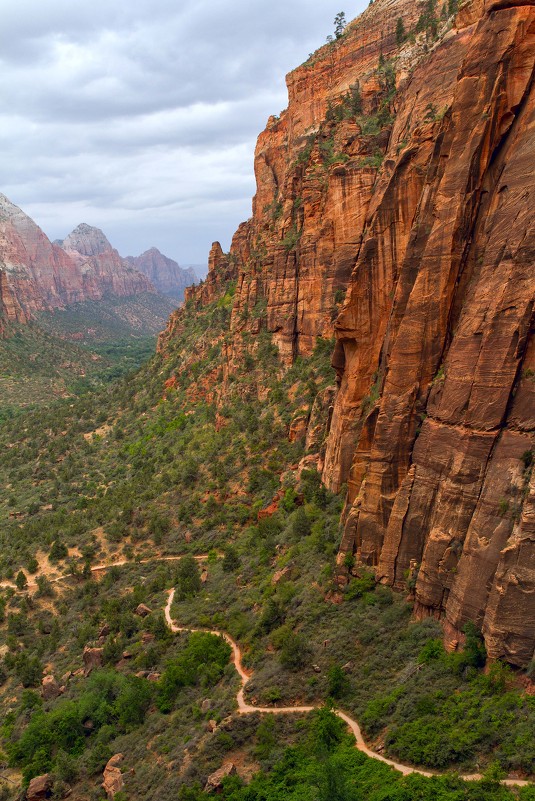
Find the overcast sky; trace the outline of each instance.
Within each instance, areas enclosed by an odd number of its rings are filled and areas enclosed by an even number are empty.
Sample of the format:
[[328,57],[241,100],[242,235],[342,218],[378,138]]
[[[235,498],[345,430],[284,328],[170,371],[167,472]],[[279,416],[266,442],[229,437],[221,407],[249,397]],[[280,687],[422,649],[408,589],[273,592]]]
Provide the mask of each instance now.
[[254,190],[253,157],[255,140],[271,113],[279,113],[288,103],[284,75],[299,64],[333,32],[334,14],[343,9],[349,21],[367,5],[367,0],[353,0],[352,7],[340,7],[340,0],[309,2],[302,0],[145,0],[2,0],[0,35],[0,92],[3,100],[0,118],[0,190],[34,219],[51,239],[62,238],[81,221],[101,227],[122,255],[136,255],[154,245],[181,263],[205,263],[212,240],[220,240],[225,251],[238,224],[249,217]]

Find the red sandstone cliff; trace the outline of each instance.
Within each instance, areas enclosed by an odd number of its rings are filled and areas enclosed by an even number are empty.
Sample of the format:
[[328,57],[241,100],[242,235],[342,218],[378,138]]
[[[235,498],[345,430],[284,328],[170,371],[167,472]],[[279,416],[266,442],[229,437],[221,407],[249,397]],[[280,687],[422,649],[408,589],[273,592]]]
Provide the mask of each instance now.
[[[375,568],[381,580],[402,589],[409,571],[415,579],[416,612],[443,618],[448,641],[454,646],[466,621],[473,620],[483,629],[489,654],[523,666],[533,657],[535,642],[535,582],[534,489],[531,475],[535,438],[535,346],[534,342],[535,242],[533,223],[535,134],[533,76],[535,48],[535,9],[529,0],[467,0],[454,19],[429,19],[429,4],[397,0],[376,0],[339,40],[325,46],[288,77],[289,107],[259,136],[255,159],[257,185],[252,218],[238,228],[227,256],[214,245],[207,281],[186,293],[190,303],[207,303],[232,282],[236,282],[229,361],[244,346],[241,331],[254,335],[264,327],[271,332],[286,366],[299,354],[310,353],[318,336],[336,338],[333,361],[338,379],[325,452],[317,455],[325,483],[336,490],[347,482],[348,494],[340,563],[347,552]],[[399,16],[413,36],[399,43],[394,32]],[[175,314],[160,347],[180,320]]]
[[50,242],[44,233],[27,215],[4,196],[0,194],[0,335],[7,320],[26,323],[34,314],[86,300],[98,300],[107,294],[127,296],[145,292],[154,292],[154,288],[147,278],[122,259],[99,230],[85,225],[78,226],[64,242],[64,248]]
[[146,276],[159,292],[182,302],[186,288],[198,282],[198,277],[192,268],[181,268],[177,262],[164,256],[157,248],[153,247],[136,257],[127,256],[126,261],[137,270]]

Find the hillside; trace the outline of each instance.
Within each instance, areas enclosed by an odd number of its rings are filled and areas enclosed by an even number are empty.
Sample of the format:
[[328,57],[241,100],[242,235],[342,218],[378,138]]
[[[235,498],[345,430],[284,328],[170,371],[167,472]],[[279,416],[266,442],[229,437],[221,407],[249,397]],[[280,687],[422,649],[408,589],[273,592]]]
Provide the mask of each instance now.
[[[532,473],[533,447],[533,258],[530,189],[533,140],[531,128],[534,6],[472,0],[462,6],[375,0],[362,15],[288,76],[289,108],[269,122],[256,147],[254,215],[237,229],[229,254],[213,243],[206,281],[186,290],[184,306],[173,312],[153,357],[140,370],[93,392],[3,421],[0,427],[0,702],[7,798],[26,788],[29,801],[51,793],[56,797],[200,801],[216,793],[228,801],[515,801],[533,801],[535,766],[535,663]],[[68,317],[61,330],[69,347],[80,325]]]

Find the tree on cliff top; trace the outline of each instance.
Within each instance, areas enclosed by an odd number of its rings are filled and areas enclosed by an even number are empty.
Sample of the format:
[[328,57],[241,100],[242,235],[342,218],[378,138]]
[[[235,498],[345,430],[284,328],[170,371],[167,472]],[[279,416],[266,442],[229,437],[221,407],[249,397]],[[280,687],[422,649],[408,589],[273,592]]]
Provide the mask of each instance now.
[[336,39],[340,39],[343,34],[347,24],[344,11],[338,13],[335,17],[334,22],[334,31]]

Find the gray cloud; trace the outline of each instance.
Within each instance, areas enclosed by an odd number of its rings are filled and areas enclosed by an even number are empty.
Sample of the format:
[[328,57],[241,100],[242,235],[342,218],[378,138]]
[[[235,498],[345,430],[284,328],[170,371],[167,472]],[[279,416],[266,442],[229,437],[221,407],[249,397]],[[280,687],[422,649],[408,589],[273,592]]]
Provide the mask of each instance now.
[[[286,106],[285,72],[301,63],[332,31],[332,20],[339,9],[337,0],[327,0],[319,6],[300,0],[273,0],[269,5],[255,0],[94,0],[88,5],[65,0],[5,0],[0,37],[0,91],[4,100],[0,118],[0,145],[3,154],[0,189],[32,216],[51,238],[61,237],[81,221],[100,226],[120,252],[134,254],[154,244],[181,262],[205,261],[212,239],[220,239],[226,248],[238,223],[249,216],[254,189],[253,162],[254,143],[268,116]],[[345,10],[349,19],[365,7],[359,0],[357,7]]]

